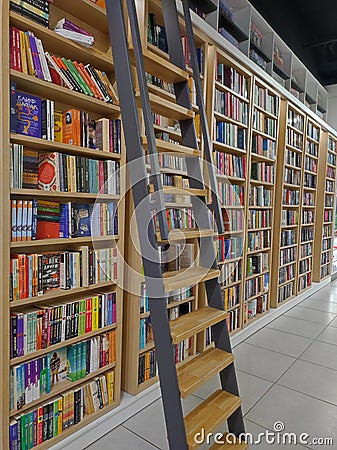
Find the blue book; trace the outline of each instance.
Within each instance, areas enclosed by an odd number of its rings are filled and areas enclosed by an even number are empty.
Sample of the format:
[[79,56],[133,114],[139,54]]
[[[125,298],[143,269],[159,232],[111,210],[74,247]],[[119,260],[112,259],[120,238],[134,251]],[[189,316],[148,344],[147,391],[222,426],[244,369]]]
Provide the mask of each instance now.
[[16,420],[12,420],[10,423],[9,429],[10,439],[10,450],[18,450],[18,425]]
[[77,379],[77,344],[73,344],[75,345],[68,346],[67,349],[67,356],[69,365],[67,375],[68,380],[72,382],[76,381]]
[[33,202],[32,211],[32,240],[36,240],[37,228],[37,217],[38,201],[37,199],[33,199],[32,202]]
[[41,138],[42,136],[41,124],[42,120],[41,111],[41,98],[39,97],[24,93],[18,91],[16,104],[17,108],[17,133],[20,134],[30,136],[37,138]]
[[12,133],[16,133],[17,131],[17,108],[16,110],[17,99],[16,84],[15,82],[11,80],[10,85],[10,132]]
[[69,204],[67,203],[65,204],[60,204],[60,238],[69,238]]
[[73,237],[91,236],[90,210],[89,205],[85,204],[73,204],[73,208],[75,228],[73,231]]
[[81,344],[81,355],[82,353],[81,360],[81,371],[79,379],[80,378],[85,378],[85,377],[87,373],[87,363],[86,365],[87,357],[87,341],[83,341]]

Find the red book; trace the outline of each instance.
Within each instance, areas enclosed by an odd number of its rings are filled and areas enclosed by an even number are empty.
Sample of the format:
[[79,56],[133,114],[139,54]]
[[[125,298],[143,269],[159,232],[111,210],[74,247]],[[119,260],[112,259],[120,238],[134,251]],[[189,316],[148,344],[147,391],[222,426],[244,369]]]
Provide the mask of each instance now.
[[50,74],[52,79],[52,83],[57,85],[62,86],[62,81],[60,76],[56,70],[54,68],[50,67],[49,68]]

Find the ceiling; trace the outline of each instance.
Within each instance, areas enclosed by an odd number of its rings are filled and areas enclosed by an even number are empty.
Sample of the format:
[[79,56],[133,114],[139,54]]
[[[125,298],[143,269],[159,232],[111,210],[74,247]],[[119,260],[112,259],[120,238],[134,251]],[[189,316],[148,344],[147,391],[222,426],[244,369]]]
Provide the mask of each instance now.
[[337,0],[250,0],[251,3],[277,33],[323,85],[337,84]]

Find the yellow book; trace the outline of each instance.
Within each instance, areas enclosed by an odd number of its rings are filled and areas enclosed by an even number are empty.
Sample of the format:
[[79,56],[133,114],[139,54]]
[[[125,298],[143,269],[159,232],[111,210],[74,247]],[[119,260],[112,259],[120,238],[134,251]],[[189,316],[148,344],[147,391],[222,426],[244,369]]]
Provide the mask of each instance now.
[[20,44],[21,52],[22,68],[22,72],[26,74],[28,74],[28,63],[27,58],[26,41],[24,32],[20,30],[19,32],[20,34]]
[[93,298],[92,296],[92,331],[97,330],[98,330],[99,326],[99,300],[98,296],[94,296]]
[[105,374],[107,385],[108,403],[111,404],[113,403],[114,399],[114,371],[112,371]]
[[58,111],[55,111],[54,114],[54,141],[62,143],[63,141],[63,128],[62,124],[63,118],[62,112]]
[[58,400],[58,435],[62,433],[63,429],[62,427],[63,425],[63,399],[61,396]]
[[29,40],[29,37],[27,33],[24,34],[25,38],[25,40],[26,46],[25,44],[27,58],[27,62],[28,74],[35,77],[36,73],[34,66],[32,53]]

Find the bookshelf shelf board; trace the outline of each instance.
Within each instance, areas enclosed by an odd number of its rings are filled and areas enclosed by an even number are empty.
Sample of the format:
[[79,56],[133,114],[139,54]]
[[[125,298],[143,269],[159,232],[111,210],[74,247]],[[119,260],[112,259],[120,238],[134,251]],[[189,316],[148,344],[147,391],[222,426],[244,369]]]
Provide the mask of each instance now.
[[294,260],[287,263],[281,264],[280,263],[280,268],[282,267],[286,267],[290,265],[294,264],[297,262]]
[[297,185],[289,183],[284,182],[284,187],[288,189],[295,190],[301,189],[299,188],[302,186],[298,185]]
[[[169,233],[168,240],[172,242],[173,241],[177,241],[193,239],[197,239],[201,237],[211,237],[216,235],[215,231],[212,229],[196,229],[190,228],[186,229],[180,228],[182,229],[176,229],[169,231]],[[157,240],[161,242],[162,242],[160,238],[160,233],[157,233]]]
[[10,308],[13,309],[20,308],[26,305],[47,302],[51,300],[62,299],[71,296],[71,298],[77,298],[83,296],[87,296],[89,292],[94,292],[111,289],[115,289],[117,283],[113,282],[107,282],[79,288],[64,290],[60,289],[52,290],[47,293],[40,296],[19,300],[14,301],[10,302]]
[[217,235],[221,236],[225,236],[239,234],[243,234],[244,232],[244,230],[242,229],[240,230],[231,230],[225,231],[225,232],[221,234],[220,233]]
[[285,246],[281,246],[280,249],[281,250],[290,248],[295,247],[297,246],[296,242],[295,244],[293,244]]
[[277,65],[278,64],[273,63],[273,71],[283,79],[285,80],[289,80],[290,78],[289,74],[288,74],[281,68]]
[[305,156],[309,157],[314,160],[317,161],[318,161],[318,157],[309,153],[306,153]]
[[35,138],[28,136],[11,133],[10,138],[11,142],[22,145],[27,148],[32,149],[43,152],[48,151],[52,152],[56,151],[62,153],[71,154],[75,155],[88,157],[94,159],[99,159],[112,160],[110,159],[121,160],[121,155],[115,153],[81,147],[73,145],[70,145],[53,141],[49,141],[44,139]]
[[[306,291],[311,287],[312,283],[310,282],[307,286],[301,289],[299,287],[298,292],[297,296],[299,293],[302,293]],[[301,278],[301,276],[298,277]]]
[[330,167],[334,168],[335,170],[336,166],[330,163],[327,163],[327,166]]
[[265,248],[263,248],[255,250],[247,251],[247,253],[248,255],[265,252],[268,252],[272,249],[269,247]]
[[262,107],[256,104],[254,104],[254,108],[261,112],[266,116],[267,116],[276,120],[278,120],[278,117],[274,114],[270,112],[269,112]]
[[[310,174],[317,176],[318,175],[317,172],[312,171],[307,169],[304,169],[304,172]],[[308,156],[310,155],[305,155]]]
[[234,258],[223,260],[225,261],[218,262],[218,264],[225,264],[233,262],[236,262],[242,260],[242,256]]
[[270,182],[263,181],[252,179],[250,180],[250,184],[255,185],[262,185],[270,187],[272,189],[274,187],[274,183]]
[[308,191],[315,192],[316,192],[316,188],[309,187],[307,186],[303,186],[303,189]]
[[219,27],[222,27],[229,33],[239,42],[247,41],[249,38],[247,34],[233,22],[230,18],[225,15],[220,11],[219,16]]
[[293,79],[291,79],[291,87],[296,90],[300,93],[304,93],[304,89],[300,87],[298,83]]
[[266,274],[270,272],[269,268],[268,270],[266,270],[260,273],[255,274],[248,276],[246,276],[245,280],[250,280],[258,277],[259,276]]
[[[299,259],[300,261],[304,261],[304,260],[312,258],[313,255],[311,254],[306,256],[305,256]],[[322,253],[324,253],[323,251]]]
[[214,115],[217,120],[217,121],[224,122],[228,122],[238,126],[240,128],[248,129],[248,125],[244,123],[225,115],[219,112],[215,111],[214,110]]
[[270,312],[269,311],[268,309],[267,311],[266,311],[262,313],[258,313],[254,318],[248,319],[247,320],[247,324],[246,322],[245,327],[251,324],[257,320],[263,317]]
[[216,150],[225,153],[230,153],[238,155],[246,155],[246,150],[231,146],[224,143],[218,142],[220,141],[213,141],[213,150]]
[[273,208],[272,206],[267,206],[253,205],[249,205],[249,209],[258,210],[269,210]]
[[262,59],[268,63],[272,62],[271,61],[271,58],[259,47],[256,45],[251,41],[250,42],[250,46],[251,50],[254,50]]
[[326,179],[330,181],[335,182],[335,179],[330,177],[326,177]]
[[299,278],[301,278],[309,274],[310,272],[311,274],[311,270],[308,270],[308,271],[301,273],[299,273]]
[[[180,145],[170,142],[164,141],[160,139],[156,139],[156,144],[158,153],[164,153],[170,155],[185,157],[193,156],[196,157],[202,156],[200,150],[191,148],[186,146]],[[148,144],[147,140],[144,136],[142,139],[143,146],[148,149]]]
[[282,204],[282,208],[285,209],[295,209],[300,207],[300,205],[292,205]]
[[323,264],[321,264],[321,268],[322,267],[329,265],[330,265],[331,261],[330,261],[328,262],[327,262]]
[[163,188],[163,192],[169,194],[171,194],[175,196],[179,195],[183,195],[188,196],[188,195],[195,196],[205,196],[206,194],[206,190],[204,189],[191,188],[185,187],[187,188],[181,188],[173,186],[165,186],[164,184]]
[[112,56],[107,54],[105,55],[92,48],[86,48],[58,34],[53,31],[30,20],[14,12],[10,12],[10,21],[12,25],[23,31],[32,31],[36,37],[41,39],[45,50],[53,54],[60,55],[66,58],[74,59],[85,64],[91,64],[99,69],[109,73],[113,72],[113,67]]
[[298,148],[290,144],[287,143],[285,144],[286,148],[287,148],[295,152],[303,154],[302,153],[302,149],[300,148]]
[[85,95],[43,80],[12,70],[10,72],[11,79],[16,82],[17,89],[61,103],[65,105],[70,105],[82,110],[95,113],[107,117],[111,117],[115,118],[119,116],[120,112],[119,107]]
[[231,307],[226,309],[227,312],[233,311],[237,309],[241,306],[240,303],[239,304],[235,304],[235,305]]
[[294,294],[292,294],[292,295],[281,301],[278,300],[278,304],[279,306],[289,302],[291,300],[295,297],[297,296]]
[[292,130],[301,135],[305,134],[304,133],[303,130],[301,130],[294,126],[290,124],[287,124],[287,128],[291,129]]
[[136,390],[136,395],[141,392],[148,388],[159,381],[159,378],[156,374],[156,376],[149,378],[151,379],[146,380],[139,384]]
[[328,253],[332,250],[330,249],[325,249],[327,250],[323,250],[322,253],[323,254]]
[[253,152],[251,152],[251,160],[253,161],[264,162],[272,164],[275,164],[276,162],[276,160]]
[[171,309],[180,306],[180,305],[195,301],[196,300],[195,296],[192,296],[180,301],[174,301],[170,302],[167,306],[167,309]]
[[38,358],[51,352],[57,349],[83,341],[84,339],[86,340],[96,336],[100,334],[103,334],[117,328],[117,324],[113,324],[113,325],[102,328],[68,340],[63,341],[54,345],[52,345],[45,349],[42,349],[32,353],[30,353],[21,357],[11,359],[10,364],[12,366],[34,359]]
[[83,193],[77,192],[64,192],[44,191],[32,189],[11,189],[11,195],[20,197],[45,198],[49,197],[56,201],[58,199],[62,201],[68,199],[70,200],[75,199],[90,200],[94,201],[98,200],[107,201],[116,201],[120,199],[120,195],[104,194]]
[[287,229],[296,228],[298,227],[298,224],[294,224],[290,225],[291,224],[287,225],[281,225],[282,230],[283,229]]
[[155,347],[154,342],[152,339],[151,341],[150,341],[146,344],[144,348],[140,349],[139,350],[139,355],[146,353],[151,350]]
[[302,223],[301,226],[304,227],[314,227],[314,223],[307,223],[309,224],[305,223]]
[[[158,86],[152,84],[148,82],[147,84],[149,92],[150,93],[173,103],[177,106],[174,94]],[[194,104],[192,104],[192,108],[194,112],[198,112],[199,108]]]
[[192,207],[192,203],[187,203],[185,204],[173,202],[165,202],[165,207],[168,208],[174,208],[179,209],[190,208]]
[[247,179],[234,176],[224,175],[220,174],[216,174],[216,177],[219,181],[226,182],[226,181],[233,182],[236,184],[240,184],[245,183],[246,180]]
[[312,205],[304,205],[303,204],[302,209],[313,210],[317,209],[316,208],[316,206]]
[[112,369],[116,366],[116,362],[105,366],[94,372],[89,374],[84,378],[71,382],[67,380],[63,381],[59,383],[53,388],[49,394],[42,395],[39,399],[24,406],[18,410],[14,410],[10,411],[10,418],[25,411],[34,409],[37,405],[42,404],[55,397],[70,389],[83,385],[87,384],[88,380],[94,379],[101,374]]
[[[164,98],[150,92],[149,95],[151,107],[152,112],[160,115],[166,117],[178,120],[183,120],[194,119],[195,115],[194,111],[179,105],[171,100]],[[138,105],[141,109],[142,105],[139,90],[136,95]]]
[[329,207],[325,206],[324,209],[327,210],[334,210],[334,207]]
[[258,227],[256,228],[251,228],[247,230],[248,232],[263,231],[271,230],[271,227]]
[[[168,127],[163,126],[155,124],[153,125],[156,132],[164,132],[168,134],[169,134],[169,136],[178,142],[181,142],[182,138],[181,133],[179,130],[173,129],[173,127],[168,128]],[[143,139],[145,139],[144,137]]]
[[301,169],[301,167],[295,166],[285,163],[284,166],[288,168],[298,170],[300,171]]
[[269,293],[269,290],[264,290],[266,291],[261,291],[260,293],[256,294],[253,296],[252,296],[245,300],[245,303],[249,302],[261,296]]
[[206,14],[208,14],[214,11],[216,11],[217,7],[215,3],[212,2],[214,1],[208,0],[195,0],[192,2]]
[[216,269],[209,269],[201,267],[191,267],[191,268],[173,272],[167,272],[163,274],[164,285],[167,292],[168,292],[184,287],[188,286],[192,286],[198,283],[206,281],[210,279],[216,278],[220,275],[220,271]]
[[220,289],[225,290],[229,288],[230,288],[239,284],[241,284],[241,281],[238,281],[231,283],[225,286],[220,287],[222,288]]
[[81,244],[91,244],[97,242],[107,242],[116,241],[119,239],[119,235],[113,235],[111,236],[104,236],[94,237],[90,236],[86,237],[70,238],[66,238],[44,239],[39,240],[23,241],[11,242],[11,249],[15,250],[16,249],[28,248],[32,247],[34,248],[38,247],[61,246],[69,246]]
[[249,99],[233,90],[228,87],[220,82],[216,80],[214,81],[216,89],[221,91],[230,93],[231,95],[235,96],[244,102],[249,103]]
[[72,15],[96,28],[104,33],[108,33],[108,28],[106,12],[104,9],[98,6],[90,0],[80,0],[80,2],[73,2],[66,0],[54,0],[54,5],[62,10],[67,12]]
[[289,283],[295,280],[295,278],[290,278],[292,279],[287,280],[284,282],[278,284],[278,286],[279,288],[284,286]]
[[224,209],[242,209],[245,207],[242,205],[222,205],[221,208]]
[[276,141],[277,140],[276,137],[270,135],[266,133],[261,131],[254,128],[253,130],[252,130],[254,134],[257,134],[261,136],[270,140]]

